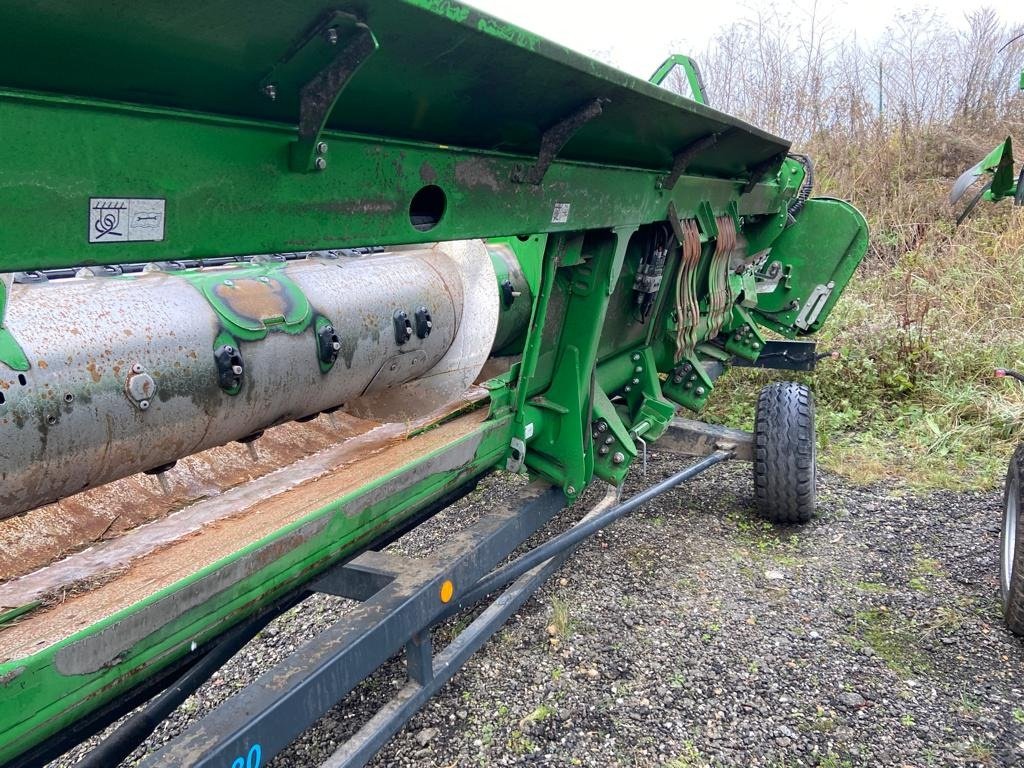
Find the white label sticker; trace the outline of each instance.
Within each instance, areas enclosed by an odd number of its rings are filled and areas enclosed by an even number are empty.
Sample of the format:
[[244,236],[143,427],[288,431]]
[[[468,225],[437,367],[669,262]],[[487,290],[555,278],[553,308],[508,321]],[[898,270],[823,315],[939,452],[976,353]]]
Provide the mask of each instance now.
[[91,198],[89,204],[89,243],[163,241],[165,230],[165,199],[99,198]]
[[534,431],[534,423],[530,422],[525,425],[524,431],[524,435],[525,439],[529,439],[533,437]]
[[570,215],[571,204],[559,202],[554,205],[551,221],[552,224],[563,224],[567,223]]

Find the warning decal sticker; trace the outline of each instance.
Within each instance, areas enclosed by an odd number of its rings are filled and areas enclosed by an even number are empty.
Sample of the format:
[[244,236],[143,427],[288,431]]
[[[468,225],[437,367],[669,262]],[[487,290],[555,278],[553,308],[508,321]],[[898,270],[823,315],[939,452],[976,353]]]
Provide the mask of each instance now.
[[163,241],[165,233],[165,200],[152,198],[89,198],[89,243]]

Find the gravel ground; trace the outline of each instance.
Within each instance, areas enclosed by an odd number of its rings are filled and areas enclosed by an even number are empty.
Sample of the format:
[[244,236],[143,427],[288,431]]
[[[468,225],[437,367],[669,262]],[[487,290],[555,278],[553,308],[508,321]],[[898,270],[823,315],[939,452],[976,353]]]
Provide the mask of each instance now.
[[[379,755],[373,766],[574,765],[699,766],[1024,766],[1024,648],[1002,628],[997,597],[998,493],[946,493],[914,495],[893,486],[852,487],[832,475],[819,478],[819,516],[808,526],[779,529],[754,517],[748,465],[723,466],[660,498],[590,541]],[[335,619],[346,602],[317,596],[281,617],[153,734],[145,749],[150,751]],[[274,761],[274,768],[317,765],[404,681],[401,661],[388,664]],[[521,479],[506,476],[489,479],[477,492],[393,545],[411,554],[427,553],[455,528],[467,525],[498,497],[514,493]],[[626,495],[675,471],[679,459],[654,454],[647,480],[633,474]],[[457,626],[439,629],[435,645],[442,646]]]

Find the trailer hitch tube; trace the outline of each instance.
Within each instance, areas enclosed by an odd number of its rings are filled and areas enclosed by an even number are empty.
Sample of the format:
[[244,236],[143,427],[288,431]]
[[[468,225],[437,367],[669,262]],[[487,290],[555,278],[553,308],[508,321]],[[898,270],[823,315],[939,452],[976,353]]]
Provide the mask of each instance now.
[[575,547],[591,536],[660,495],[688,481],[716,465],[732,459],[735,451],[731,448],[722,448],[696,463],[681,470],[622,503],[592,517],[587,518],[483,578],[435,621],[436,625],[457,614],[514,581],[527,572],[564,551]]

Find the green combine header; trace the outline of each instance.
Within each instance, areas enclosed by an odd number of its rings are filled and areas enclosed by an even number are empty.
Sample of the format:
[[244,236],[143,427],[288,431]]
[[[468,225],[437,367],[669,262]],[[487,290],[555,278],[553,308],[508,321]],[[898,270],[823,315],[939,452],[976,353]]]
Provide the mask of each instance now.
[[[359,599],[361,607],[167,745],[143,764],[256,767],[276,753],[389,657],[406,649],[410,685],[329,764],[362,765],[586,536],[657,494],[728,458],[751,459],[758,508],[775,522],[804,522],[814,505],[813,403],[805,386],[776,383],[762,393],[754,436],[679,418],[680,408],[699,413],[733,363],[805,370],[814,364],[813,341],[867,250],[867,227],[845,201],[811,197],[811,165],[789,143],[708,106],[694,62],[674,56],[653,80],[685,82],[691,99],[637,79],[451,0],[132,3],[10,0],[0,13],[0,489],[0,765],[40,765],[148,700],[85,764],[115,766],[185,696],[281,611],[316,591]],[[530,476],[520,497],[457,536],[429,562],[402,562],[379,549],[464,494],[496,468]],[[655,440],[665,449],[704,458],[623,504],[607,503],[580,524],[496,572],[495,566],[597,479],[617,488]],[[429,629],[440,620],[505,590],[448,649],[432,654]]]

